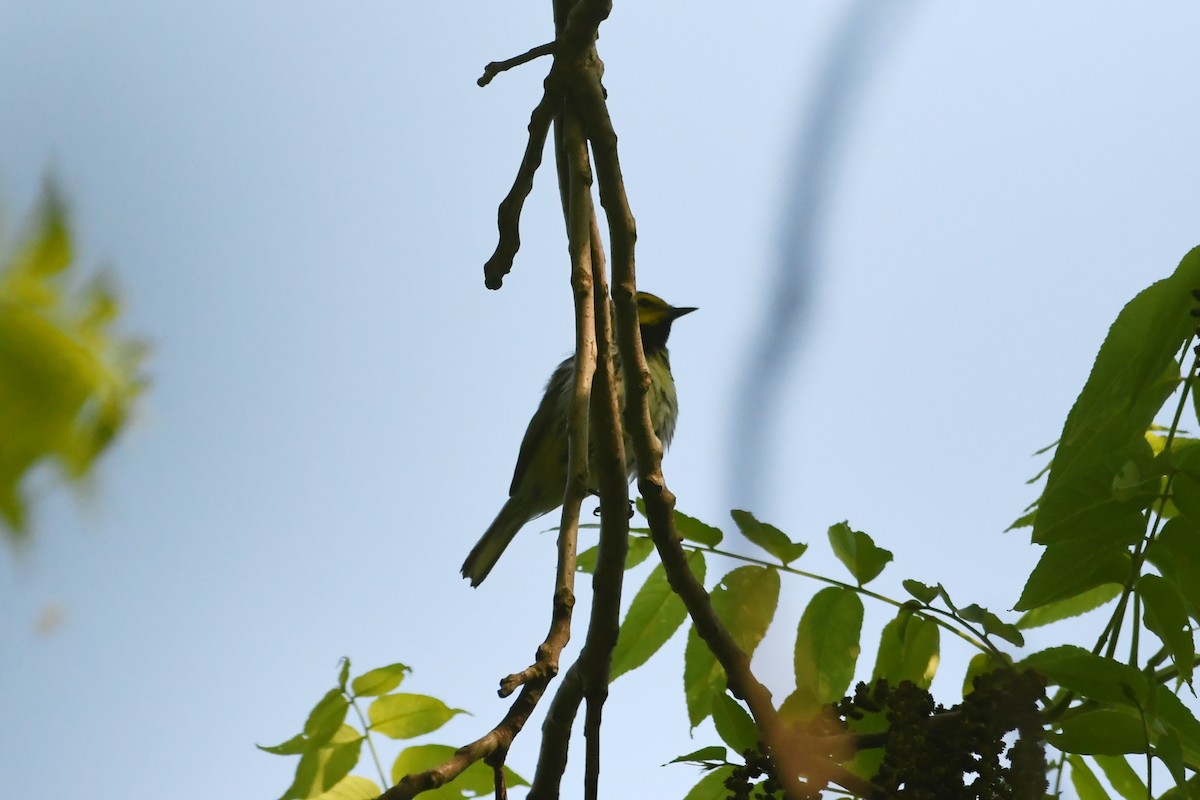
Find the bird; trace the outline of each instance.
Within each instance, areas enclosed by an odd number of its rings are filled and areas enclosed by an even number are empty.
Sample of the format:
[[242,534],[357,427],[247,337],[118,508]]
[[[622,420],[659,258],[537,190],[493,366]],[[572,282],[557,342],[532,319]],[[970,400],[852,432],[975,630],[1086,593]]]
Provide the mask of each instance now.
[[[568,466],[568,417],[574,378],[574,354],[560,363],[552,373],[539,406],[529,423],[521,443],[508,498],[494,520],[473,548],[462,565],[461,574],[475,587],[482,583],[514,537],[526,523],[558,508],[563,502]],[[678,402],[666,345],[674,320],[697,310],[693,307],[673,307],[655,295],[639,291],[636,296],[640,333],[651,379],[648,397],[651,420],[656,434],[665,448],[673,440],[678,413]],[[625,445],[627,476],[633,479],[636,468],[631,442],[626,432]],[[624,409],[624,391],[619,358],[615,362],[619,404]],[[591,469],[591,492],[596,493],[595,469]]]

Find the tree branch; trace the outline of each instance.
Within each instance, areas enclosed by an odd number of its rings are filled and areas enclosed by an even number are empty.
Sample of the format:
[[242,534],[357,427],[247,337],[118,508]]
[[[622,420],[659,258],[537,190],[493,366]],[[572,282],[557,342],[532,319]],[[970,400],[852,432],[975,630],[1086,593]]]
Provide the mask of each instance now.
[[496,75],[508,70],[524,64],[543,56],[554,54],[556,45],[553,41],[545,44],[535,47],[520,55],[503,61],[491,62],[485,66],[483,75],[477,81],[477,86],[484,87],[490,83]]

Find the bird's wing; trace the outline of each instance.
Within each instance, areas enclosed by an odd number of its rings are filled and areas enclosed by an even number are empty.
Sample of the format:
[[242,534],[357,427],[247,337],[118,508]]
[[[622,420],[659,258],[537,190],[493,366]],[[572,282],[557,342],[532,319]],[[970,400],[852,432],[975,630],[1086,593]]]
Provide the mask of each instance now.
[[556,406],[560,403],[566,404],[574,372],[573,357],[569,357],[557,366],[547,384],[546,390],[537,410],[530,421],[521,444],[510,490],[510,497],[516,494],[519,486],[537,452],[538,448],[552,441],[553,433],[551,426],[564,424],[566,412],[559,413]]

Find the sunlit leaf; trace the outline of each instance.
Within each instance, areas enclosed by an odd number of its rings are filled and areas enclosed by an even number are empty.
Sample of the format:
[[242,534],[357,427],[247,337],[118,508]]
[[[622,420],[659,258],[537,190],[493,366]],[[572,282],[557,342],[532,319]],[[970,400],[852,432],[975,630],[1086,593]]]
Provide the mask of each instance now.
[[724,693],[717,696],[714,700],[711,713],[718,734],[734,752],[740,754],[749,749],[758,749],[758,730],[751,715],[733,698]]
[[[631,569],[644,561],[654,550],[653,541],[649,538],[642,536],[630,535],[625,564],[625,570]],[[577,568],[582,572],[589,574],[594,573],[599,552],[599,546],[595,545],[578,554],[577,559]]]
[[351,683],[351,690],[355,697],[376,696],[386,694],[399,686],[407,673],[412,672],[409,667],[400,663],[394,663],[389,665],[370,670],[355,678]]
[[728,800],[730,794],[724,783],[731,776],[734,766],[721,766],[709,772],[689,791],[683,800]]
[[330,739],[342,726],[349,706],[349,702],[339,689],[335,688],[326,693],[311,710],[304,726],[304,733],[311,746],[320,746]]
[[689,763],[704,766],[709,766],[721,764],[728,761],[727,747],[714,745],[701,748],[690,753],[674,758],[669,763]]
[[1030,655],[1019,664],[1020,669],[1032,669],[1045,676],[1049,684],[1061,686],[1089,699],[1136,708],[1144,708],[1149,694],[1149,685],[1145,676],[1140,670],[1110,658],[1094,654],[1080,647],[1065,645],[1047,649]]
[[977,653],[970,659],[963,683],[962,692],[963,698],[975,690],[975,678],[1005,666],[994,659],[991,654],[984,652]]
[[342,725],[320,746],[316,746],[302,755],[292,783],[279,800],[301,800],[319,796],[334,787],[345,778],[357,763],[361,749],[362,735],[349,725]]
[[[481,761],[473,764],[453,780],[438,789],[422,793],[419,797],[439,800],[456,800],[470,796],[491,795],[494,785],[494,775],[491,767]],[[418,774],[434,768],[448,760],[456,753],[456,748],[444,745],[430,744],[408,747],[400,753],[393,763],[391,777],[393,785],[409,774]],[[506,766],[503,770],[508,787],[529,785],[527,781]]]
[[1019,629],[1027,630],[1081,615],[1100,607],[1113,600],[1120,595],[1123,588],[1121,584],[1112,583],[1097,586],[1080,594],[1036,608],[1023,614],[1016,624]]
[[[610,680],[614,680],[621,675],[642,665],[670,639],[687,618],[687,613],[682,601],[669,585],[661,563],[652,571],[636,594],[620,627],[617,643],[612,654]],[[705,576],[705,561],[702,553],[694,551],[687,554],[688,564],[698,580],[703,581]]]
[[1126,800],[1144,800],[1147,796],[1147,788],[1143,780],[1133,769],[1126,758],[1120,755],[1097,755],[1092,758],[1102,770],[1110,785]]
[[27,507],[21,484],[39,463],[54,463],[62,477],[75,481],[88,473],[97,457],[124,426],[143,383],[139,368],[145,348],[142,344],[116,336],[110,329],[120,307],[113,291],[99,278],[83,285],[73,273],[70,235],[63,204],[53,188],[47,188],[40,211],[14,254],[0,265],[0,527],[15,538],[27,532]]
[[[1144,436],[1160,407],[1180,382],[1176,355],[1197,324],[1189,312],[1194,303],[1190,291],[1200,285],[1200,249],[1189,252],[1171,276],[1152,285],[1127,304],[1111,327],[1087,381],[1066,420],[1034,522],[1033,541],[1049,546],[1016,606],[1023,612],[1113,581],[1111,572],[1100,566],[1112,563],[1112,557],[1142,537],[1144,495],[1120,496],[1130,483],[1117,477],[1154,455]],[[1072,556],[1095,553],[1093,563],[1081,565],[1055,550],[1070,546]]]
[[811,718],[822,705],[838,701],[844,696],[852,680],[860,651],[860,637],[864,610],[862,602],[855,591],[838,587],[828,587],[815,594],[802,614],[798,627],[794,650],[794,671],[796,683],[796,702],[808,705],[807,710],[798,712],[805,718]]
[[1071,767],[1070,774],[1073,787],[1081,800],[1108,800],[1109,796],[1083,758],[1077,755],[1070,755],[1067,759]]
[[749,511],[733,510],[731,514],[740,531],[750,541],[777,558],[786,565],[800,557],[807,550],[807,545],[791,541],[789,537],[773,525],[759,521]]
[[375,800],[381,793],[380,787],[373,781],[363,777],[350,775],[344,778],[329,790],[316,796],[311,800]]
[[876,546],[868,534],[852,530],[846,521],[830,526],[828,533],[829,539],[834,553],[850,572],[860,586],[865,585],[881,573],[887,563],[893,560],[893,554],[887,550]]
[[1127,709],[1100,708],[1095,710],[1082,712],[1063,721],[1060,732],[1046,735],[1049,743],[1065,752],[1092,755],[1096,754],[1113,756],[1131,753],[1144,753],[1147,745],[1143,721],[1137,712]]
[[[779,596],[779,574],[773,567],[745,566],[728,573],[711,593],[712,606],[742,651],[751,656],[761,641],[774,615]],[[710,714],[714,698],[726,690],[726,677],[723,669],[692,625],[685,650],[684,687],[690,725],[694,728]]]
[[451,708],[436,698],[423,695],[398,693],[379,697],[370,704],[368,711],[371,731],[396,739],[407,739],[437,730],[457,714],[467,713],[461,709]]
[[882,632],[872,679],[884,678],[892,685],[897,685],[906,680],[923,689],[929,688],[940,661],[940,632],[936,623],[920,615],[902,611],[895,618],[886,624]]
[[1178,669],[1181,678],[1186,682],[1191,682],[1195,657],[1194,641],[1183,599],[1174,582],[1156,575],[1144,574],[1138,580],[1134,587],[1143,600],[1145,625],[1160,638]]

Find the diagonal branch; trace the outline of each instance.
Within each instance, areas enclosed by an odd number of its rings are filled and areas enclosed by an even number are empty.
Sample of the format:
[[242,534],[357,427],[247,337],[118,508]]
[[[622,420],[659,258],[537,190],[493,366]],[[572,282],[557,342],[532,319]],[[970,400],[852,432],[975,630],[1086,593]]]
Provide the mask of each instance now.
[[556,45],[553,41],[533,48],[518,56],[498,62],[491,62],[485,66],[483,75],[477,81],[477,86],[486,87],[498,74],[529,62],[543,56],[554,54]]

